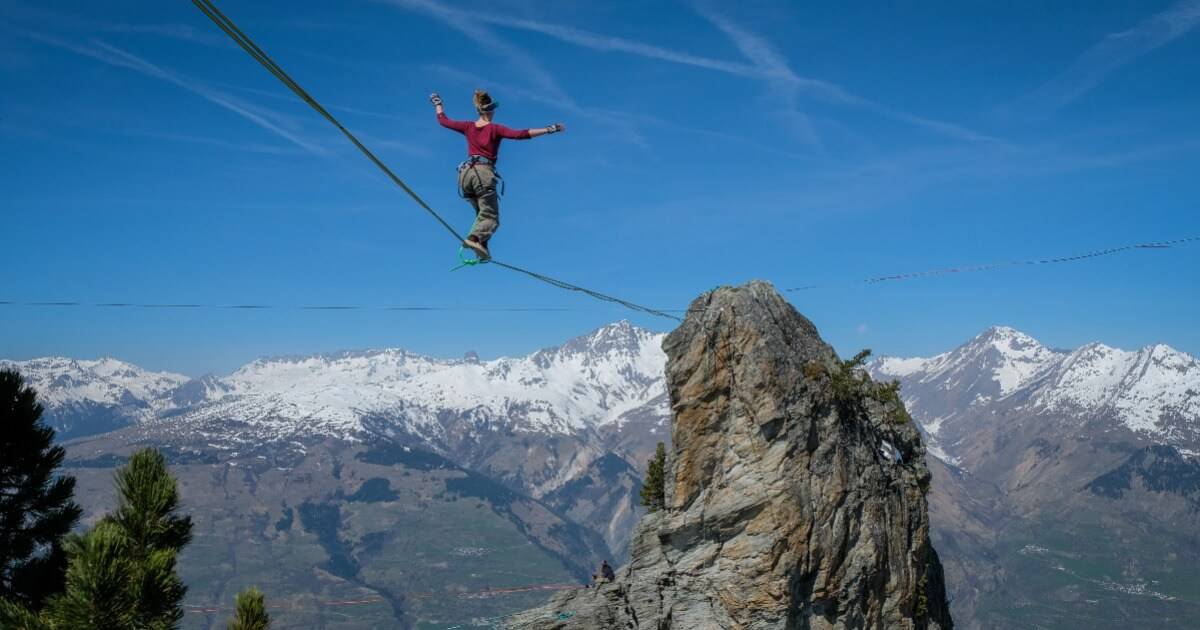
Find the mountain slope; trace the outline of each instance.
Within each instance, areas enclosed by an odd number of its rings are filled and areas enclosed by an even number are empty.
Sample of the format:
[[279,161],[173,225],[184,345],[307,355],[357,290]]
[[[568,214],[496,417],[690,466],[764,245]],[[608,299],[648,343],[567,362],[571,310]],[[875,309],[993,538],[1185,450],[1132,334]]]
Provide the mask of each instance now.
[[[185,442],[174,436],[155,436],[153,428],[136,426],[70,443],[65,468],[80,481],[76,493],[90,523],[112,508],[112,474],[134,449],[151,443],[163,449],[180,484],[184,508],[193,518],[194,541],[185,549],[179,564],[188,589],[185,630],[224,628],[235,593],[252,584],[266,592],[277,627],[328,628],[437,628],[471,622],[541,601],[545,594],[528,586],[554,587],[579,583],[608,553],[600,536],[562,517],[543,504],[432,453],[383,443],[372,445],[329,439],[281,444],[248,445],[237,452],[214,451],[202,441]],[[492,595],[493,589],[517,589],[513,592]]]
[[1026,335],[1006,328],[993,328],[955,350],[930,358],[883,358],[870,366],[877,378],[898,378],[903,399],[930,439],[930,452],[949,464],[934,466],[931,516],[953,594],[956,618],[975,628],[1074,627],[1084,619],[1096,629],[1143,625],[1197,627],[1200,605],[1195,588],[1200,582],[1200,512],[1197,502],[1200,441],[1200,367],[1195,358],[1160,344],[1128,352],[1096,343],[1068,352],[1048,349]]

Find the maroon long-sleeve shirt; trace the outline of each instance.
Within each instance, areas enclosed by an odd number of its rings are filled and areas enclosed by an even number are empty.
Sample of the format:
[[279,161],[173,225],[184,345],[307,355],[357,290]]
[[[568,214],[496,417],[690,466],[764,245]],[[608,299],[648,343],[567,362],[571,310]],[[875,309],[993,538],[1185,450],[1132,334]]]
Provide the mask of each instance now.
[[437,117],[440,124],[444,127],[460,132],[466,136],[468,145],[468,156],[482,156],[493,161],[497,160],[500,143],[505,138],[518,140],[531,138],[529,129],[517,130],[495,123],[490,123],[480,127],[475,125],[474,121],[459,121],[451,119],[443,113],[438,113]]

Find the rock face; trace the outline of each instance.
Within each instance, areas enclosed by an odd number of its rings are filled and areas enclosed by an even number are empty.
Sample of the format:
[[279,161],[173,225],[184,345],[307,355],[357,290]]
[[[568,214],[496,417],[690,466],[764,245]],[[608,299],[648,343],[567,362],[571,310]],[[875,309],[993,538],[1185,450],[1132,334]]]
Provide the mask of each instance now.
[[510,618],[509,628],[682,628],[799,629],[804,628],[951,628],[941,565],[929,539],[926,493],[930,477],[918,431],[893,391],[869,380],[861,370],[841,361],[815,328],[767,283],[755,282],[741,287],[716,289],[693,302],[685,322],[665,339],[667,385],[672,406],[672,447],[668,454],[665,508],[644,517],[633,534],[630,563],[618,570],[615,582],[562,594],[545,607]]

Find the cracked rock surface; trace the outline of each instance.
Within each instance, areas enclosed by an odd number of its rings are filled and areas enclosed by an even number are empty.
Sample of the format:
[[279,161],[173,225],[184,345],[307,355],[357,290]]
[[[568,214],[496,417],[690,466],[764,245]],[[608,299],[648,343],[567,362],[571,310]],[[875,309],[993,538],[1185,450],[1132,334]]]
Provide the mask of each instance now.
[[926,496],[930,477],[918,431],[896,400],[869,394],[879,388],[864,377],[849,391],[837,377],[847,370],[814,327],[767,283],[754,282],[740,287],[722,287],[695,299],[683,324],[665,339],[666,374],[672,407],[672,444],[667,460],[665,509],[646,515],[635,529],[629,565],[619,568],[615,582],[561,594],[544,607],[509,618],[507,627],[536,629],[703,628],[771,629],[898,628],[952,628],[940,563],[930,543]]

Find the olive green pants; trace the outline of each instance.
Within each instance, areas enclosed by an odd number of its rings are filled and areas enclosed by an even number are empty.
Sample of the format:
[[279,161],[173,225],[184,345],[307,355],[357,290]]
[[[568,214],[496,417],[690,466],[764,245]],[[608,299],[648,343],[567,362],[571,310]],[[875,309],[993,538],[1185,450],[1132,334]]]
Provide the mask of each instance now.
[[474,235],[477,241],[486,244],[499,227],[499,203],[496,189],[497,179],[492,165],[474,164],[465,167],[460,171],[458,180],[461,193],[474,208],[476,215],[474,226],[469,236]]

